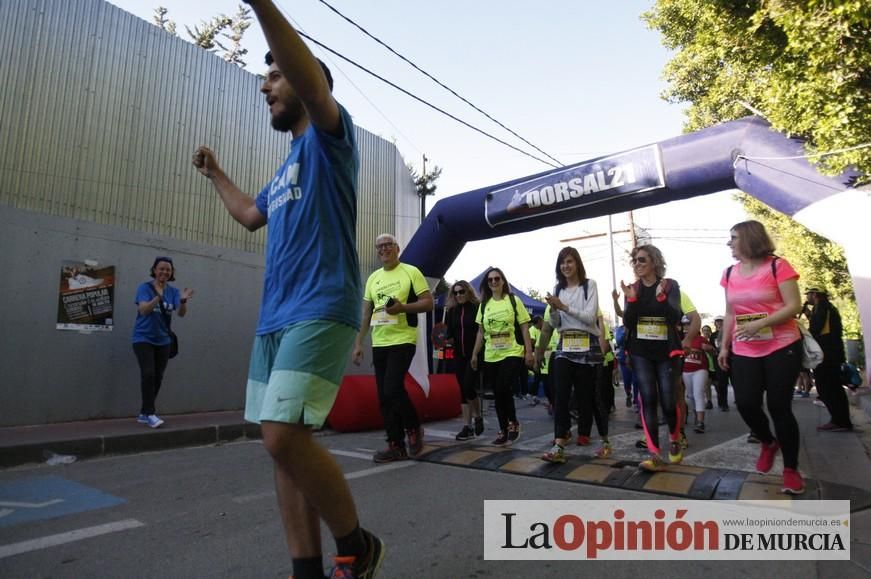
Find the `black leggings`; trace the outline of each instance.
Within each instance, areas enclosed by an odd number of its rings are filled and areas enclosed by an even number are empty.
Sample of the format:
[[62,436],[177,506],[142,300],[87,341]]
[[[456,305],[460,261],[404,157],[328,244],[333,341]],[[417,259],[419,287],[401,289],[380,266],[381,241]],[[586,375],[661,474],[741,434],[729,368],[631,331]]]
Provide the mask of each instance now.
[[[554,438],[564,438],[571,427],[570,404],[572,392],[574,390],[579,408],[580,415],[579,434],[582,434],[584,418],[592,416],[596,419],[597,427],[601,436],[607,436],[608,432],[607,414],[602,414],[600,404],[600,398],[597,394],[597,368],[593,365],[576,363],[564,358],[556,358],[553,366],[550,370],[554,376],[555,396],[554,419]],[[589,417],[587,419],[587,429],[589,429]]]
[[516,411],[513,395],[513,386],[517,383],[519,374],[525,370],[524,361],[519,357],[509,357],[498,362],[485,362],[485,378],[493,393],[495,405],[500,431],[506,432],[509,422],[517,422]]
[[756,358],[736,355],[732,354],[730,362],[732,383],[737,407],[743,419],[753,432],[763,443],[772,443],[776,438],[771,432],[768,416],[763,411],[763,394],[765,394],[768,410],[773,422],[777,440],[781,447],[785,468],[796,469],[798,464],[799,442],[799,428],[791,409],[794,386],[801,368],[801,339],[766,356]]
[[682,362],[681,358],[675,357],[660,361],[652,360],[636,355],[631,355],[631,362],[640,397],[642,423],[650,452],[656,454],[660,453],[659,438],[659,427],[657,415],[658,406],[661,406],[668,425],[670,440],[677,441],[680,437],[680,427],[683,421],[679,415],[680,409],[676,399],[681,378]]
[[453,362],[454,366],[454,372],[460,389],[461,403],[466,404],[477,399],[478,377],[478,372],[472,368],[468,358],[460,357],[455,357]]
[[381,347],[373,347],[373,360],[379,401],[388,441],[404,446],[405,431],[418,428],[420,424],[416,410],[411,401],[405,388],[405,376],[408,371],[416,350],[416,344],[402,344],[393,346]]
[[155,415],[155,401],[161,386],[163,377],[169,358],[169,345],[160,346],[142,342],[137,342],[132,345],[139,365],[140,372],[141,404],[140,414],[147,415]]

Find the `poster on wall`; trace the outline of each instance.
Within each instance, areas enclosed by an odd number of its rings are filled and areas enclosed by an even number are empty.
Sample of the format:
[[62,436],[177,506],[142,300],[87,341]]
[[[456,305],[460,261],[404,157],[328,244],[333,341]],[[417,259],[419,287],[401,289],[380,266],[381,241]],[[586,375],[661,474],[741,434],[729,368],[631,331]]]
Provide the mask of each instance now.
[[57,329],[62,330],[89,331],[111,331],[113,327],[114,285],[115,266],[100,266],[96,261],[86,260],[82,262],[64,260],[61,266],[57,324]]

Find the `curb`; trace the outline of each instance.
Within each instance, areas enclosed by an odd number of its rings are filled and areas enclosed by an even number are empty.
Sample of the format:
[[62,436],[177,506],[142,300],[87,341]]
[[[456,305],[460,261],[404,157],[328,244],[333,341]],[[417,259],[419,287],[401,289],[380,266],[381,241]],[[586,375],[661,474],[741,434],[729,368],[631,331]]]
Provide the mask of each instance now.
[[45,462],[47,454],[72,455],[78,458],[91,458],[106,455],[153,451],[188,446],[197,446],[229,442],[241,439],[261,439],[261,432],[259,424],[214,425],[190,429],[166,430],[156,430],[142,433],[85,437],[77,439],[41,442],[0,448],[0,468],[6,468],[25,464]]

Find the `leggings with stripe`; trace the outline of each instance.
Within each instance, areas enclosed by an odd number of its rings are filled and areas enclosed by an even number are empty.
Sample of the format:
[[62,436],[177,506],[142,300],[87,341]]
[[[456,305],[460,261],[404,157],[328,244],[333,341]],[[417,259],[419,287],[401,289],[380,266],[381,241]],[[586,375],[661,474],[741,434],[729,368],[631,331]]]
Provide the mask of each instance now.
[[682,359],[676,356],[662,361],[652,360],[636,355],[631,355],[631,362],[639,394],[641,409],[640,413],[649,451],[656,454],[660,453],[659,438],[659,427],[656,409],[661,406],[667,423],[671,441],[678,441],[680,437],[680,426],[683,422],[676,399],[682,372]]

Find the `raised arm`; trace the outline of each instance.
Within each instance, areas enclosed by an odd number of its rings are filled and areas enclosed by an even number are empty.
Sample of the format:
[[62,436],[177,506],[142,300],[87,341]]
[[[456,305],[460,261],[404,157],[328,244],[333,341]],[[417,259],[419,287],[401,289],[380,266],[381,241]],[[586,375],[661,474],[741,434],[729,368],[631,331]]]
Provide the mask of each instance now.
[[254,231],[265,225],[267,221],[266,216],[256,207],[254,199],[242,192],[224,172],[219,165],[213,151],[207,147],[201,146],[194,152],[193,163],[199,172],[210,180],[218,193],[224,205],[231,216],[250,231]]
[[318,128],[337,137],[342,134],[341,118],[337,104],[333,97],[324,72],[319,63],[296,31],[286,19],[272,0],[244,0],[253,10],[259,21],[276,66],[289,83],[302,102],[312,123]]

